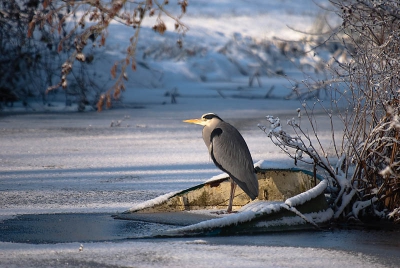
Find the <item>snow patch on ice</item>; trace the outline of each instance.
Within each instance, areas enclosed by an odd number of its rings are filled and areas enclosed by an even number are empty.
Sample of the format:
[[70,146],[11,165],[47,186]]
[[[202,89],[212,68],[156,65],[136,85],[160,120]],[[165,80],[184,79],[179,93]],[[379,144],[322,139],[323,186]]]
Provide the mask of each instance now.
[[0,223],[4,222],[4,221],[12,219],[17,217],[18,216],[14,214],[12,215],[0,215]]

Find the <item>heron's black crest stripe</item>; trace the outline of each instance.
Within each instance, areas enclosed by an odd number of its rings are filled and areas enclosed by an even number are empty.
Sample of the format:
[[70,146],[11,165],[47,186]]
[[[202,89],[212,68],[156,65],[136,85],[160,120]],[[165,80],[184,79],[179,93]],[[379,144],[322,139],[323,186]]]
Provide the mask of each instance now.
[[222,121],[224,121],[217,115],[212,113],[208,113],[208,114],[203,115],[203,118],[207,120],[211,120],[213,118],[217,118]]

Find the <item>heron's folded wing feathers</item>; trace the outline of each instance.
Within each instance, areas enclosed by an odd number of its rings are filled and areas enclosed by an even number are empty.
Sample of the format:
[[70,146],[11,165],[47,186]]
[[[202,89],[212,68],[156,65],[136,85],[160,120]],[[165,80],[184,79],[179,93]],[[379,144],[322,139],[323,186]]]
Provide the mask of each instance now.
[[248,147],[240,133],[232,126],[225,122],[221,122],[212,132],[211,134],[210,154],[215,164],[222,170],[229,174],[234,181],[238,184],[240,188],[254,200],[258,195],[258,182],[254,172],[254,168],[251,156]]

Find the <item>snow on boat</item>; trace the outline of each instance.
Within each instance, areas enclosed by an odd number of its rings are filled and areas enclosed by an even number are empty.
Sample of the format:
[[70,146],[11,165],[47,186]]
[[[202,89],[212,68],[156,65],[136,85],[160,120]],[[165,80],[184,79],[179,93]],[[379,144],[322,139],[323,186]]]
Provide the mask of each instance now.
[[333,215],[333,211],[329,206],[325,196],[325,191],[328,185],[327,181],[317,176],[316,178],[308,171],[297,169],[264,169],[256,168],[259,185],[259,197],[253,202],[238,186],[235,193],[233,208],[236,213],[224,214],[228,205],[230,190],[230,178],[225,174],[213,178],[202,184],[177,192],[170,193],[137,205],[114,218],[120,219],[153,222],[182,226],[156,235],[165,236],[204,235],[224,235],[262,233],[272,231],[280,231],[318,228],[331,219]]

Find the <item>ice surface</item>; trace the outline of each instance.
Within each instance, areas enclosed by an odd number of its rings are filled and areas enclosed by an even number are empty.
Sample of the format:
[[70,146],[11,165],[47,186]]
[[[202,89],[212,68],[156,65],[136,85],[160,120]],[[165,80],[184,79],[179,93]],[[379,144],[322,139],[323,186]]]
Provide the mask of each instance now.
[[[273,268],[280,267],[351,267],[355,268],[374,267],[378,268],[386,266],[378,264],[375,259],[362,254],[356,254],[335,250],[313,248],[285,247],[262,245],[249,245],[241,246],[229,244],[222,245],[218,243],[209,242],[208,239],[194,240],[144,242],[140,241],[120,243],[99,243],[83,244],[83,250],[79,251],[80,243],[48,245],[29,245],[6,243],[0,243],[1,250],[0,255],[0,264],[4,267],[96,267],[104,266],[109,267],[243,267],[269,267]],[[250,242],[250,238],[244,238]]]

